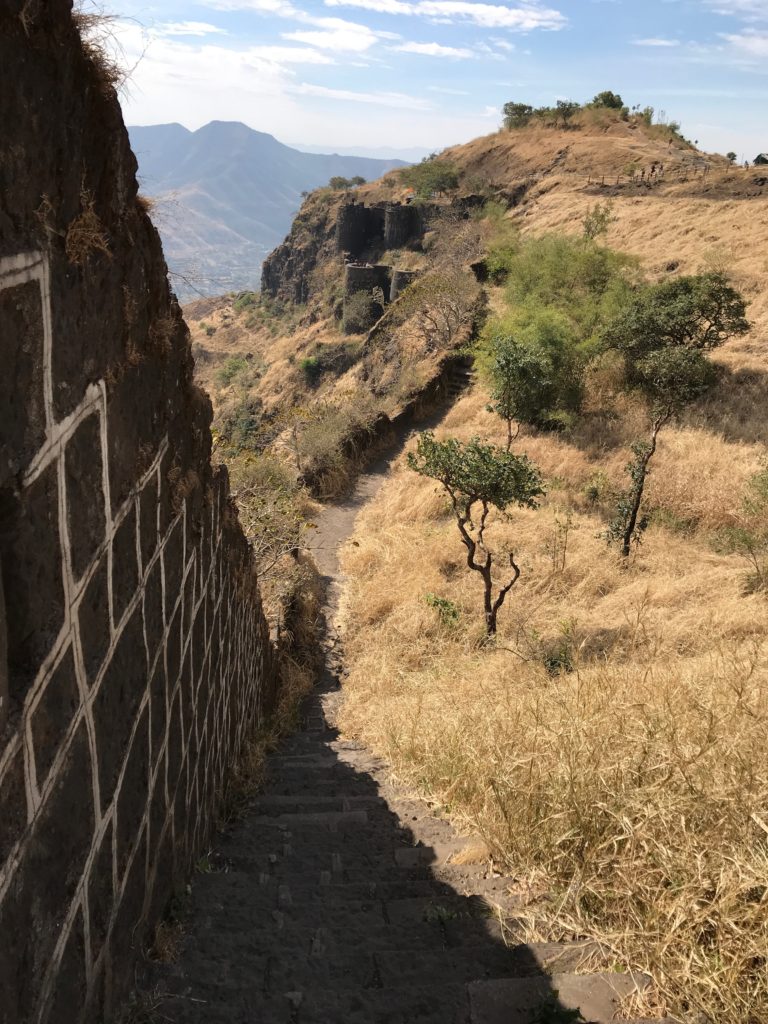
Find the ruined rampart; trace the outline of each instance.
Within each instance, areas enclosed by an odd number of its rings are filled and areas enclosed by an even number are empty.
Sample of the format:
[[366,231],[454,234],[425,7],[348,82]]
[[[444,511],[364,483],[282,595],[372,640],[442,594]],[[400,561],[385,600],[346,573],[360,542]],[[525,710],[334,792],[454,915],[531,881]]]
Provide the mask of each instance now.
[[6,1024],[110,1021],[169,898],[206,845],[228,769],[247,735],[268,711],[275,685],[272,655],[247,546],[229,501],[226,476],[210,469],[209,400],[194,387],[187,330],[168,288],[160,242],[137,195],[136,166],[105,65],[81,47],[67,0],[0,0],[0,63],[5,87],[0,92],[0,346],[0,659],[0,1020]]

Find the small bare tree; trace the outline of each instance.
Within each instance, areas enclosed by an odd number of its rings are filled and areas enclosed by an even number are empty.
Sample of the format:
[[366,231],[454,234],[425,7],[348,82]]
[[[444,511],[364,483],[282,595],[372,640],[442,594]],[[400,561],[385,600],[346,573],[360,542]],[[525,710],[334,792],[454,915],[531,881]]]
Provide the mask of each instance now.
[[404,292],[397,305],[397,315],[401,322],[410,319],[415,321],[428,350],[448,350],[454,347],[463,329],[471,324],[478,310],[480,291],[477,285],[467,274],[458,272],[428,274],[419,278]]
[[437,480],[449,496],[462,542],[467,550],[467,567],[481,576],[483,583],[483,603],[486,634],[490,637],[496,634],[498,614],[509,592],[521,576],[512,550],[506,552],[512,575],[502,584],[494,584],[493,573],[495,554],[487,545],[486,532],[490,511],[494,507],[503,513],[511,506],[538,508],[538,498],[544,494],[538,469],[524,456],[518,456],[495,446],[483,443],[477,437],[465,444],[454,438],[438,441],[431,432],[425,432],[418,440],[416,452],[408,453],[408,466],[421,475]]

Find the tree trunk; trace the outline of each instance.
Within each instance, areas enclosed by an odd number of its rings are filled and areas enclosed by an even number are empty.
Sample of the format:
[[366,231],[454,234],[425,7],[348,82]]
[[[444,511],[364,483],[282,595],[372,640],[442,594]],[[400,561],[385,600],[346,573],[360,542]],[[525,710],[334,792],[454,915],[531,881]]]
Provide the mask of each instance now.
[[622,540],[622,556],[626,558],[630,556],[632,539],[635,531],[642,501],[649,463],[656,450],[658,433],[663,425],[669,418],[669,412],[656,419],[653,424],[650,443],[638,466],[638,474],[632,499],[630,515],[625,528]]

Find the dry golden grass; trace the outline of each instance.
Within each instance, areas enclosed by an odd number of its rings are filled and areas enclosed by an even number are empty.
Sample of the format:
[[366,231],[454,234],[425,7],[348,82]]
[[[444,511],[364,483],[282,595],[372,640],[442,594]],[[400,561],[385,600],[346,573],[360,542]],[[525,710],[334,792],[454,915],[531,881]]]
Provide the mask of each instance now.
[[[400,774],[446,805],[457,818],[484,839],[496,860],[538,886],[545,881],[554,898],[535,908],[535,925],[555,937],[576,932],[599,937],[625,962],[654,974],[662,1002],[673,1013],[701,1012],[723,1024],[757,1024],[768,1018],[768,603],[763,595],[744,596],[744,567],[738,559],[713,553],[707,531],[734,513],[759,451],[688,426],[663,435],[653,479],[652,500],[674,518],[696,520],[685,535],[654,524],[631,567],[622,566],[599,535],[605,522],[580,492],[598,467],[618,482],[625,457],[618,449],[600,463],[572,441],[545,435],[523,436],[516,443],[556,479],[542,510],[513,513],[510,523],[494,522],[489,535],[513,545],[524,574],[502,611],[497,646],[484,647],[479,581],[466,570],[458,533],[437,485],[398,465],[372,504],[363,511],[342,562],[349,579],[344,614],[349,675],[341,724],[390,758]],[[478,433],[501,443],[504,427],[484,410],[485,396],[477,390],[453,408],[441,430],[462,439]],[[453,602],[461,615],[457,624],[445,624],[424,599],[429,592]]]

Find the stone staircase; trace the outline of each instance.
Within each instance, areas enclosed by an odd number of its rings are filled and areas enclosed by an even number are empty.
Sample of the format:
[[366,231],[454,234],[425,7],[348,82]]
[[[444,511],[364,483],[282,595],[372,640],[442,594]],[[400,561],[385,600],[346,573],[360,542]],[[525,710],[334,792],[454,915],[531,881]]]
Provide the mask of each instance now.
[[603,1024],[616,1019],[624,998],[645,987],[645,977],[600,968],[599,951],[589,944],[516,943],[514,914],[522,905],[513,880],[494,875],[478,848],[390,780],[386,765],[357,744],[340,740],[332,724],[340,690],[332,680],[306,703],[304,726],[270,758],[269,782],[244,819],[222,838],[206,873],[196,875],[180,958],[171,965],[150,965],[143,989],[151,994],[152,1014],[140,1020],[198,1024],[564,1024],[581,1020]]
[[456,363],[451,367],[451,371],[446,383],[446,395],[451,404],[457,401],[463,394],[467,390],[474,384],[476,377],[476,372],[471,360],[467,359]]

